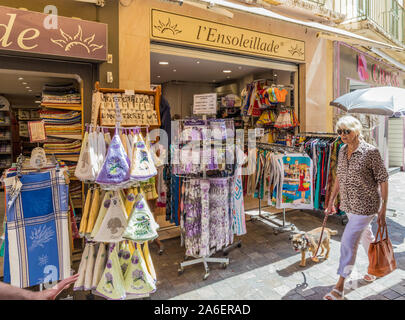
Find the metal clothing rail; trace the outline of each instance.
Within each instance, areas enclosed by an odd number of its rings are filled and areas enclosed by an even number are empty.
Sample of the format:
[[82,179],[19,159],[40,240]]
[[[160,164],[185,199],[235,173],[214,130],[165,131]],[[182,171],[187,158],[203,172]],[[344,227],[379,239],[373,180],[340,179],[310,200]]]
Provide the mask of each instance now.
[[[280,232],[295,231],[295,225],[290,223],[288,225],[286,222],[286,208],[283,208],[283,219],[281,224],[275,221],[267,216],[263,215],[262,212],[261,197],[258,198],[259,202],[259,217],[269,222],[274,225],[273,231],[276,236]],[[281,144],[263,143],[258,143],[257,146],[258,149],[272,151],[282,151],[284,152],[289,151],[305,154],[297,149],[296,147],[280,145]],[[261,188],[261,176],[259,182],[259,191]],[[262,207],[271,207],[269,205]]]

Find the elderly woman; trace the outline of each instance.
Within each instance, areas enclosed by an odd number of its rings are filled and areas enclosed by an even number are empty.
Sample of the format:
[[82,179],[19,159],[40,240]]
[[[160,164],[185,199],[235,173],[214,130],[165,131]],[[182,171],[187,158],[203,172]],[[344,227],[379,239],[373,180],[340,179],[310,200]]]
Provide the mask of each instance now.
[[[336,124],[337,131],[345,145],[339,150],[337,170],[337,177],[325,214],[332,214],[336,212],[334,205],[336,197],[340,193],[341,201],[341,209],[345,211],[349,220],[342,235],[341,242],[340,262],[338,268],[339,280],[331,292],[324,296],[324,300],[344,300],[344,281],[351,273],[355,262],[358,246],[361,242],[367,254],[370,243],[375,240],[370,224],[377,214],[377,221],[381,226],[385,226],[388,191],[388,174],[378,149],[364,141],[361,133],[362,127],[360,121],[351,116],[343,116]],[[376,280],[374,276],[367,274],[363,278],[367,283]]]

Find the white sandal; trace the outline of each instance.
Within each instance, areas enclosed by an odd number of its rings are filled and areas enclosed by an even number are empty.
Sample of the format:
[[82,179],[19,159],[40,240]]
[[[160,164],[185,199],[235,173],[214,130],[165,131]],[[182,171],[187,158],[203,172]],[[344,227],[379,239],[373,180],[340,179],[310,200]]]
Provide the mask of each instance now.
[[[367,273],[368,274],[366,274],[363,276],[363,280],[369,283],[370,283],[374,282],[377,278],[376,276],[372,275]],[[372,280],[367,280],[366,277],[370,278]]]
[[[344,291],[340,291],[335,288],[333,288],[332,291],[327,294],[323,297],[323,300],[344,300]],[[336,296],[331,293],[334,292],[338,294],[340,296],[338,297]],[[328,299],[329,298],[331,299]]]

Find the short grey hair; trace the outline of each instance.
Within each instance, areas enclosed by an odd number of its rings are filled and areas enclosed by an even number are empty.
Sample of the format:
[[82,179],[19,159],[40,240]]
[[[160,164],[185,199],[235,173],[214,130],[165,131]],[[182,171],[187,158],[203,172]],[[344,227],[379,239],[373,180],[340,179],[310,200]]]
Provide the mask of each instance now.
[[349,115],[344,115],[346,116],[343,116],[337,121],[336,126],[336,131],[339,129],[348,129],[353,131],[360,137],[358,138],[363,138],[362,132],[363,128],[362,124],[361,123],[358,119],[354,117]]

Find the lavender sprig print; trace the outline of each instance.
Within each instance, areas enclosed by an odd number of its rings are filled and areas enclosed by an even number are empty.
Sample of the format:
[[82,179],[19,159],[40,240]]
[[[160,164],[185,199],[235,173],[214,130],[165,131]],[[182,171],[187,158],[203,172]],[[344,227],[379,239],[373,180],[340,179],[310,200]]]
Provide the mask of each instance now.
[[32,250],[38,247],[44,248],[44,245],[50,241],[51,241],[55,233],[54,232],[51,227],[48,227],[44,225],[37,228],[36,228],[31,232],[30,239],[32,242],[31,246],[30,246],[29,250]]

